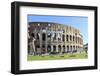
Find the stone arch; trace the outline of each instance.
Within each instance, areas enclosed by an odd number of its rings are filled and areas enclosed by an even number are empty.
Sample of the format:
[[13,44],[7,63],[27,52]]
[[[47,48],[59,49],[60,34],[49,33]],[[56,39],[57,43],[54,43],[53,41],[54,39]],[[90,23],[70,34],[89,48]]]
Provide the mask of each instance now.
[[72,51],[72,46],[70,46],[70,51]]
[[42,45],[42,52],[45,52],[46,48],[45,50],[45,45]]
[[75,41],[75,37],[73,35],[73,41]]
[[49,44],[47,47],[47,52],[50,52],[51,50],[51,46]]
[[45,41],[46,41],[46,34],[44,33],[42,33],[42,40]]
[[65,35],[63,33],[62,37],[62,41],[65,41]]
[[75,46],[73,46],[73,51],[75,51]]
[[53,50],[55,53],[56,49],[56,46],[54,44],[53,46]]
[[65,45],[63,45],[63,52],[65,52]]
[[41,51],[39,50],[40,46],[40,45],[36,45],[35,48],[36,52]]
[[54,34],[54,40],[56,40],[56,38],[57,34],[55,32]]
[[72,41],[72,36],[70,34],[70,41]]
[[69,41],[68,38],[70,36],[66,35],[66,41]]
[[58,51],[61,52],[61,45],[58,45]]
[[31,33],[31,36],[35,38],[35,34],[33,33]]
[[69,51],[69,46],[67,44],[67,51]]

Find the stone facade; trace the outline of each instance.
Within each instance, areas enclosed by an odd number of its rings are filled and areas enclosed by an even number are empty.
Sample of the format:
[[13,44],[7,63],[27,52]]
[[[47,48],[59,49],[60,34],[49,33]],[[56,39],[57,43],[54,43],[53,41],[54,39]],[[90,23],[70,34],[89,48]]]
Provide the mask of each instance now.
[[[83,48],[83,39],[82,35],[81,35],[79,30],[73,27],[66,25],[56,23],[48,22],[29,22],[28,27],[28,52],[30,53],[34,52],[39,53],[43,52],[42,53],[56,52],[61,53],[63,52],[66,53],[78,52],[79,49]],[[35,39],[34,44],[34,51],[32,48],[31,50],[29,49],[31,45],[29,44],[31,43],[33,39]]]

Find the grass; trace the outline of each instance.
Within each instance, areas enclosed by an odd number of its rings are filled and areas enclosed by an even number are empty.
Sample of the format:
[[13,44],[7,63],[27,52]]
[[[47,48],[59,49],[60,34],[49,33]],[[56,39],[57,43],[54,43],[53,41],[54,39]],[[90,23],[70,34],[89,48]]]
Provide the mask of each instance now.
[[60,56],[61,55],[55,55],[43,56],[28,56],[27,60],[29,61],[38,60],[54,60],[67,59],[84,59],[88,58],[88,57],[87,53],[81,53],[77,54],[64,54]]

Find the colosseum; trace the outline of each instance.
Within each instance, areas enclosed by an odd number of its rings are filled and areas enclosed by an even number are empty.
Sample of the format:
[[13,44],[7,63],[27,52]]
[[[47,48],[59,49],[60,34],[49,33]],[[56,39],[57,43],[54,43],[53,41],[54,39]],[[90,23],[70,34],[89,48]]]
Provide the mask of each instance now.
[[55,53],[59,54],[60,53],[76,53],[80,51],[81,48],[82,50],[83,46],[83,36],[81,35],[79,30],[71,26],[57,23],[49,22],[29,22],[28,25],[28,54],[31,55],[35,54],[37,55],[42,53],[43,54],[48,54],[52,52]]

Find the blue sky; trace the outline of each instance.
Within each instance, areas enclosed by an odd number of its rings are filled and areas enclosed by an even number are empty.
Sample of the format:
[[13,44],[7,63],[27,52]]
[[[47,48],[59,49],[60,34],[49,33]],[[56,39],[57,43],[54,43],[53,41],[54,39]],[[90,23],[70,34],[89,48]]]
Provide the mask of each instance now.
[[58,16],[44,15],[28,15],[28,22],[53,22],[63,24],[72,26],[80,30],[80,31],[83,36],[84,43],[87,43],[88,41],[88,17],[78,16]]

